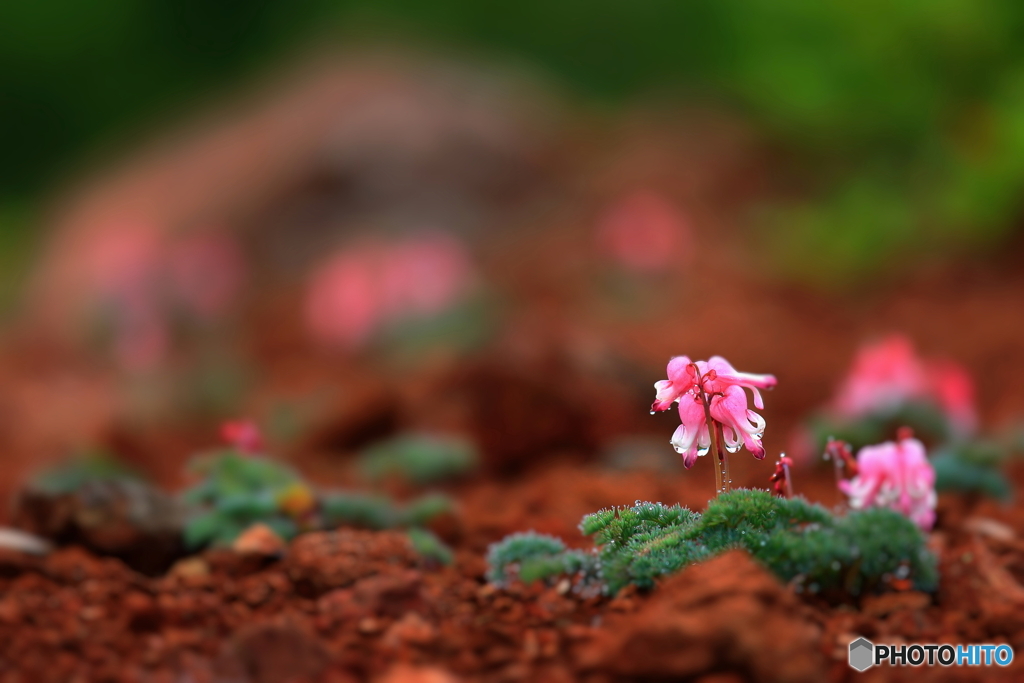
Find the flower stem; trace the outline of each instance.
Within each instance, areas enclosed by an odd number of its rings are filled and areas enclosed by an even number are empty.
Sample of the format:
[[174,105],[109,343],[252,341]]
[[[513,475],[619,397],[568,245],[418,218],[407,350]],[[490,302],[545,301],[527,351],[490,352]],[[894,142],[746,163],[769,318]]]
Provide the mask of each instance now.
[[715,428],[717,435],[718,458],[721,466],[723,483],[722,491],[726,492],[730,491],[732,482],[727,451],[720,446],[724,441],[721,423],[715,422]]
[[711,451],[714,455],[715,462],[716,496],[727,490],[727,465],[724,452],[720,446],[721,442],[721,425],[710,416],[710,399],[702,387],[700,396],[711,440]]

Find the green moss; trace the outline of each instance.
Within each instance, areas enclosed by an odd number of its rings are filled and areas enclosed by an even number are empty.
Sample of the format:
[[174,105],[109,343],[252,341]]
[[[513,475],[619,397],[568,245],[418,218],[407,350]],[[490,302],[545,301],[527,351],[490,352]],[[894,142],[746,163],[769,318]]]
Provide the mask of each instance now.
[[511,535],[490,548],[488,578],[499,583],[508,579],[507,569],[515,566],[522,581],[550,579],[560,575],[576,575],[580,584],[594,585],[610,595],[631,584],[649,590],[659,578],[729,549],[742,547],[784,581],[794,582],[798,590],[839,599],[887,589],[894,579],[908,579],[918,590],[933,591],[937,584],[936,558],[927,550],[924,535],[911,521],[896,512],[877,508],[834,517],[828,510],[799,498],[785,500],[757,490],[736,490],[712,500],[703,516],[678,506],[639,502],[632,506],[602,510],[584,517],[580,525],[581,532],[594,538],[594,551],[566,550],[562,540],[533,533]]

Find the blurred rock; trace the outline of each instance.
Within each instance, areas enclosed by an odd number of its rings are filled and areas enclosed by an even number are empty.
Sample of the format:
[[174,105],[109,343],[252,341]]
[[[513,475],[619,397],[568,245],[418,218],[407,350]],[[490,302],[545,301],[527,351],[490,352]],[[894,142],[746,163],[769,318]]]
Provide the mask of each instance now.
[[36,535],[13,529],[0,527],[0,550],[11,551],[16,551],[32,555],[42,556],[47,554],[51,551],[53,546],[47,540]]
[[184,554],[182,538],[184,513],[174,498],[142,482],[126,479],[119,480],[87,482],[73,492],[55,493],[30,486],[20,491],[16,497],[12,521],[14,526],[50,540],[59,545],[79,544],[100,554],[117,557],[135,570],[151,575],[163,573],[172,563]]
[[284,553],[286,545],[282,538],[266,525],[261,523],[255,523],[236,538],[232,544],[232,549],[236,552],[243,555],[252,555],[264,557],[278,557]]

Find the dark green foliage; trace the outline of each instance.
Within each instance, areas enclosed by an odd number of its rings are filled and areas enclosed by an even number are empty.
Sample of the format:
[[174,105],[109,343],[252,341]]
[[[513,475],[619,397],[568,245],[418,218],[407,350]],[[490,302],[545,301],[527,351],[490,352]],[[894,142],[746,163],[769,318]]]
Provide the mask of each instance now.
[[488,552],[489,569],[487,577],[491,582],[502,583],[507,577],[507,571],[520,565],[524,562],[536,562],[541,560],[552,559],[558,556],[567,549],[562,539],[530,531],[513,534],[508,536],[500,542],[491,545]]
[[45,471],[34,478],[33,486],[41,491],[52,494],[62,494],[75,492],[87,484],[95,482],[133,480],[142,478],[135,471],[109,454],[98,452],[81,455],[55,468]]
[[374,529],[421,527],[452,508],[451,499],[439,494],[425,495],[403,506],[384,496],[352,492],[333,492],[319,495],[290,468],[272,460],[229,451],[197,461],[193,468],[204,475],[203,479],[183,494],[183,501],[195,510],[184,531],[187,547],[197,548],[210,544],[229,544],[248,527],[257,522],[265,524],[287,541],[302,530],[337,527],[345,525]]
[[842,421],[823,415],[814,416],[809,425],[817,453],[822,453],[829,437],[848,443],[856,450],[862,447],[894,439],[899,428],[908,427],[920,438],[927,443],[944,443],[951,437],[953,430],[946,416],[938,406],[928,401],[908,401],[891,410],[865,415],[855,420]]
[[431,494],[418,498],[403,506],[384,496],[353,492],[332,492],[323,495],[320,500],[320,505],[324,526],[331,528],[344,525],[375,529],[418,527],[428,524],[432,519],[451,510],[452,502],[448,497],[438,494]]
[[427,524],[436,517],[452,511],[453,507],[452,499],[442,494],[427,494],[408,503],[399,509],[398,520],[398,526],[408,527],[423,526]]
[[971,442],[947,447],[936,452],[930,459],[936,474],[936,490],[963,493],[979,493],[1004,501],[1010,499],[1012,492],[1010,484],[1002,470],[1002,466],[1007,456],[1004,450],[996,444]]
[[454,560],[454,554],[437,536],[428,530],[417,528],[411,528],[407,533],[414,548],[424,559],[443,565],[450,565]]
[[197,460],[193,465],[193,470],[204,475],[200,481],[182,494],[183,501],[196,510],[187,522],[184,532],[186,546],[195,549],[210,544],[228,545],[248,527],[258,522],[265,524],[286,540],[295,536],[299,530],[298,523],[282,510],[282,499],[292,488],[305,486],[295,472],[283,464],[268,459],[242,455],[232,450]]
[[203,477],[200,482],[183,493],[184,500],[190,504],[215,503],[225,498],[244,496],[260,497],[269,493],[279,492],[300,481],[299,476],[288,467],[278,462],[264,458],[242,455],[233,451],[225,452],[199,459],[190,468]]
[[461,439],[426,435],[402,435],[372,446],[360,456],[360,468],[365,478],[376,481],[389,476],[397,476],[419,485],[428,484],[458,477],[470,472],[476,466],[478,459],[475,450],[471,444]]
[[599,586],[605,593],[614,594],[630,583],[644,589],[653,587],[659,578],[731,548],[744,548],[784,581],[793,581],[800,590],[838,599],[886,589],[891,581],[909,579],[918,590],[934,590],[937,583],[936,560],[926,548],[924,536],[911,521],[896,512],[880,509],[852,512],[841,518],[801,498],[783,499],[758,490],[736,490],[712,500],[703,516],[678,506],[637,502],[634,506],[606,509],[584,517],[579,528],[594,538],[596,549],[590,553],[578,550],[567,551],[559,539],[532,533],[512,535],[491,547],[489,579],[498,582],[506,580],[506,568],[516,565],[521,581],[547,579],[560,575],[577,575],[580,586]]
[[763,544],[753,554],[783,580],[795,582],[798,590],[829,596],[856,595],[886,589],[888,580],[911,578],[916,589],[930,591],[937,586],[937,572],[934,557],[927,551],[923,534],[910,520],[897,512],[885,509],[869,509],[836,518],[834,525],[787,529],[767,536]]
[[393,502],[388,498],[376,495],[350,492],[333,492],[321,497],[321,511],[325,526],[334,527],[347,525],[377,530],[395,526],[398,512]]

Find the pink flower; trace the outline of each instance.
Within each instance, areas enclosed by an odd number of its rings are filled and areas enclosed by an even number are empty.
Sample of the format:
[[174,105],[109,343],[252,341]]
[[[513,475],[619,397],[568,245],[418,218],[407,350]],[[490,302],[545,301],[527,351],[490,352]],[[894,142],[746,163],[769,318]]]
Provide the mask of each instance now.
[[908,517],[923,530],[930,530],[934,524],[937,497],[934,489],[935,471],[927,459],[923,444],[915,438],[903,438],[896,442],[888,442],[862,448],[857,455],[857,476],[850,480],[841,481],[838,486],[850,499],[850,508],[859,509],[874,507],[884,507],[896,510]]
[[251,420],[232,420],[222,424],[220,429],[221,437],[227,444],[244,454],[253,455],[262,452],[264,445],[262,434],[257,424]]
[[917,397],[925,393],[926,379],[922,365],[908,339],[895,334],[876,344],[863,347],[858,351],[850,372],[840,389],[835,401],[837,412],[848,417],[858,417],[870,413],[895,409],[907,399]]
[[732,386],[742,387],[750,390],[754,398],[755,408],[764,409],[763,401],[759,389],[771,389],[778,383],[774,375],[743,373],[736,371],[727,360],[719,356],[714,356],[707,363],[707,367],[715,373],[709,384],[709,392],[722,391],[725,387]]
[[[675,449],[684,456],[684,465],[691,468],[697,457],[707,452],[711,443],[710,429],[715,425],[708,424],[708,412],[713,422],[721,424],[725,449],[732,454],[744,445],[758,460],[765,458],[765,451],[760,441],[766,424],[761,416],[748,408],[747,397],[744,389],[751,390],[756,408],[764,408],[760,390],[775,387],[776,379],[771,375],[759,375],[738,372],[724,358],[716,356],[707,361],[691,361],[686,355],[670,359],[666,371],[669,378],[655,383],[656,399],[652,406],[652,412],[666,410],[674,402],[678,402],[681,425],[673,435],[671,442]],[[705,400],[709,410],[705,413]]]
[[677,453],[683,456],[684,467],[688,469],[693,467],[698,456],[707,453],[711,444],[711,440],[703,404],[696,396],[689,395],[680,400],[678,410],[682,424],[676,429],[671,439],[671,443]]
[[408,315],[421,316],[435,315],[451,307],[466,294],[471,279],[471,269],[467,255],[459,242],[446,234],[430,232],[409,239],[393,246],[384,252],[381,276],[382,299],[390,314],[399,317]]
[[666,410],[683,395],[692,392],[697,385],[697,379],[696,370],[691,360],[685,355],[671,358],[667,366],[667,380],[661,380],[655,383],[656,397],[651,409],[653,412]]
[[939,360],[930,362],[928,370],[929,391],[938,405],[947,415],[955,431],[961,435],[971,434],[977,428],[977,416],[975,406],[975,391],[973,382],[969,374],[959,365],[950,361]]
[[380,321],[380,302],[370,250],[360,249],[346,251],[333,258],[313,275],[309,287],[305,310],[306,323],[314,338],[324,343],[357,346],[366,341]]
[[598,245],[609,256],[622,266],[631,270],[643,272],[653,272],[664,271],[675,266],[684,255],[690,241],[689,226],[678,210],[657,193],[650,191],[638,191],[618,200],[600,220],[597,233]]
[[842,417],[854,419],[873,414],[891,412],[912,401],[930,401],[943,411],[955,431],[962,435],[969,434],[976,426],[974,388],[970,376],[957,364],[947,361],[925,361],[917,356],[910,341],[902,335],[893,335],[873,345],[865,346],[858,351],[850,372],[842,384],[833,403],[835,411]]
[[765,420],[758,414],[748,409],[746,394],[740,386],[734,385],[725,388],[721,396],[712,398],[710,407],[711,417],[722,424],[726,449],[731,453],[738,451],[742,443],[756,459],[764,459],[765,450],[760,441],[765,428]]
[[314,338],[322,343],[356,347],[366,343],[380,328],[414,318],[435,316],[454,306],[465,296],[472,283],[472,268],[466,251],[457,240],[441,233],[426,233],[393,243],[372,243],[347,248],[334,256],[315,272],[309,283],[305,314],[307,326]]

